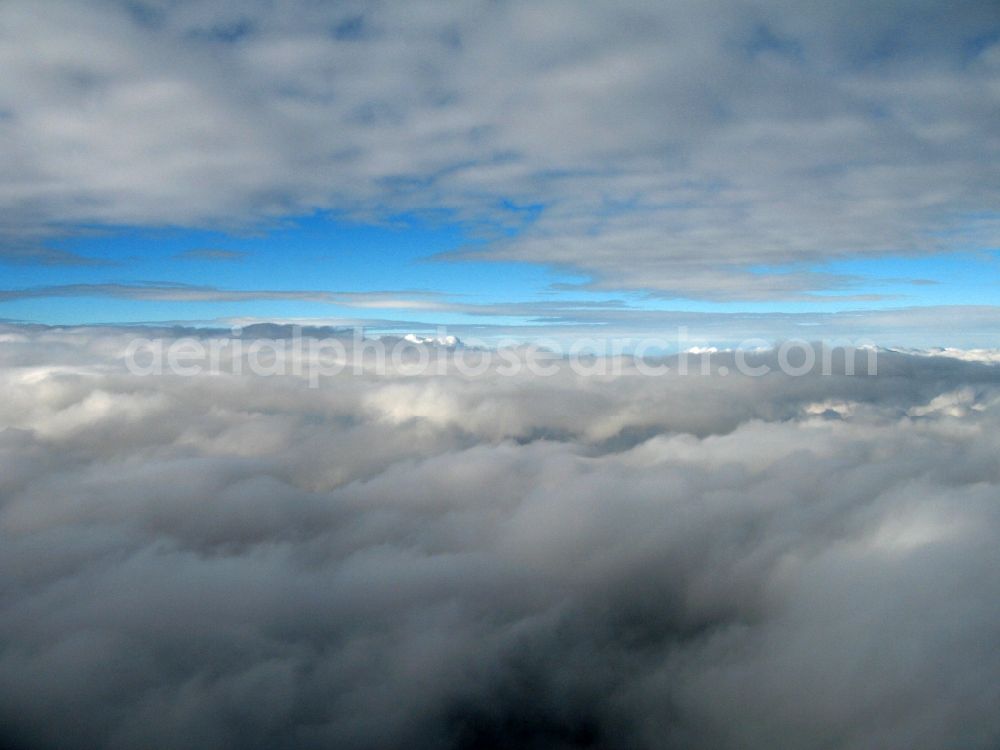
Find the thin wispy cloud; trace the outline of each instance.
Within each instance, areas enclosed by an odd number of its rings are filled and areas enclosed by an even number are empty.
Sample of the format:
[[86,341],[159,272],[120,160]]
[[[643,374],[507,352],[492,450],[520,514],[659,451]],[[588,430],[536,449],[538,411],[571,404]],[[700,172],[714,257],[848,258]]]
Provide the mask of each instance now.
[[333,292],[318,290],[268,290],[264,289],[242,290],[224,289],[180,283],[155,283],[113,284],[80,284],[0,290],[0,301],[70,297],[101,297],[147,301],[186,302],[196,301],[211,302],[255,301],[303,301],[363,307],[404,307],[414,309],[433,309],[441,303],[435,302],[436,294],[423,291],[395,292]]
[[[82,284],[0,290],[0,301],[90,298],[169,303],[247,303],[280,301],[305,302],[359,311],[391,310],[418,316],[400,319],[350,317],[328,314],[317,318],[244,316],[204,320],[205,324],[248,324],[272,321],[298,325],[364,326],[375,330],[417,330],[430,333],[440,329],[492,345],[501,340],[559,339],[564,341],[581,336],[608,346],[612,340],[637,342],[648,336],[668,337],[677,345],[679,332],[690,342],[713,343],[729,346],[751,338],[767,343],[790,337],[845,339],[920,347],[957,345],[967,347],[991,346],[1000,330],[1000,307],[985,305],[918,306],[892,305],[875,311],[859,306],[865,301],[842,295],[843,309],[827,312],[698,312],[675,307],[656,309],[619,299],[561,299],[514,303],[483,303],[423,290],[378,290],[363,292],[319,290],[228,289],[179,283],[146,283],[122,284]],[[460,315],[461,320],[444,325],[434,317],[441,314]]]
[[69,251],[48,246],[16,240],[8,242],[0,238],[0,264],[28,266],[69,267],[104,266],[115,265],[114,261],[83,256]]
[[245,259],[249,254],[245,252],[236,250],[216,248],[195,248],[179,252],[175,257],[181,260],[205,261],[236,262]]

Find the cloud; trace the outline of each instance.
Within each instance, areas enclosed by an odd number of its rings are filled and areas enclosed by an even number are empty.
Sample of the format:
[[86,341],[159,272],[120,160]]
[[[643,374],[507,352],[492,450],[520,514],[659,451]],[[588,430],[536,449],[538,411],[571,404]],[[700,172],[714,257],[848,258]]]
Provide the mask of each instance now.
[[0,263],[13,265],[58,266],[94,266],[115,265],[109,261],[84,256],[68,251],[40,244],[19,240],[7,241],[0,235]]
[[954,358],[972,362],[1000,362],[1000,351],[987,349],[972,349],[966,350],[950,347],[946,348],[937,348],[927,351],[916,350],[915,354],[925,356],[938,356]]
[[[136,283],[76,284],[0,289],[0,303],[29,299],[72,297],[94,297],[163,302],[253,303],[260,301],[295,301],[353,309],[403,311],[427,316],[426,320],[331,316],[264,320],[251,314],[206,321],[202,324],[231,326],[273,322],[311,326],[365,327],[375,331],[398,330],[433,332],[446,328],[460,337],[481,340],[492,345],[504,340],[530,341],[548,337],[567,341],[583,338],[604,342],[615,340],[637,342],[651,337],[733,347],[749,339],[846,339],[892,347],[938,347],[993,348],[1000,331],[1000,308],[987,305],[944,305],[871,309],[846,307],[849,303],[871,301],[864,295],[842,295],[827,301],[843,307],[829,312],[695,312],[679,309],[650,309],[648,301],[630,302],[620,299],[555,299],[524,302],[476,303],[460,295],[447,295],[420,289],[357,291],[237,289],[179,283],[148,282]],[[459,321],[443,327],[439,317],[445,313],[463,316]],[[181,325],[191,325],[191,319],[176,321]]]
[[216,248],[195,248],[178,253],[175,257],[182,260],[197,260],[220,261],[233,262],[243,260],[248,256],[248,252]]
[[584,377],[564,368],[551,377],[345,373],[312,390],[298,375],[129,376],[121,358],[131,338],[153,331],[4,326],[0,333],[0,584],[0,736],[12,747],[610,747],[654,748],[995,747],[998,740],[1000,585],[998,484],[1000,368],[950,357],[880,352],[878,376],[649,377],[627,368],[619,378]]
[[274,300],[289,300],[341,305],[362,308],[382,308],[437,309],[433,293],[418,290],[399,293],[409,295],[411,299],[398,299],[395,292],[330,292],[319,290],[230,290],[201,285],[159,282],[131,284],[108,283],[102,284],[73,284],[0,290],[0,302],[25,299],[92,296],[151,301],[186,302],[196,301],[213,302],[232,302]]
[[[635,344],[650,339],[664,341],[674,346],[708,345],[732,347],[755,339],[764,343],[791,338],[814,340],[845,340],[860,344],[866,342],[888,347],[932,348],[942,346],[989,350],[994,348],[1000,331],[1000,307],[967,305],[846,309],[828,312],[695,312],[679,309],[642,309],[618,300],[570,300],[530,303],[472,304],[443,299],[438,310],[470,315],[469,321],[442,326],[431,320],[367,320],[359,318],[287,318],[283,322],[290,325],[336,325],[347,328],[361,326],[375,330],[423,331],[429,334],[445,330],[465,340],[477,340],[493,345],[505,341],[536,342],[542,339],[555,339],[568,346],[583,338],[599,346],[616,341]],[[249,315],[212,321],[215,325],[251,324],[262,320]]]
[[5,231],[72,232],[75,225],[248,227],[319,210],[373,222],[407,210],[463,223],[491,242],[475,256],[570,267],[599,289],[639,288],[673,296],[748,299],[790,297],[851,283],[835,275],[760,272],[760,267],[801,269],[834,258],[994,247],[998,243],[995,116],[1000,68],[996,4],[970,1],[942,5],[921,0],[882,3],[790,4],[781,0],[747,3],[477,3],[446,7],[433,3],[130,3],[4,2],[0,133],[9,146],[0,155],[0,203]]

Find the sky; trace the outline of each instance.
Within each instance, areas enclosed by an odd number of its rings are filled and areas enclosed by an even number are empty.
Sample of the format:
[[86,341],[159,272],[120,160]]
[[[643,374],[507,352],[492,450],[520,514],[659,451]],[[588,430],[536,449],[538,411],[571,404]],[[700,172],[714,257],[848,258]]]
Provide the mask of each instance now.
[[363,323],[376,330],[449,328],[480,337],[596,334],[624,336],[717,320],[703,338],[723,341],[726,321],[755,320],[763,337],[790,336],[803,326],[913,346],[988,346],[1000,332],[1000,117],[1000,6],[993,2],[820,2],[409,3],[225,2],[221,0],[53,2],[7,1],[0,12],[0,319],[57,324],[171,322],[211,325],[257,320]]
[[0,747],[4,750],[772,750],[998,750],[1000,741],[1000,2],[986,0],[0,0]]

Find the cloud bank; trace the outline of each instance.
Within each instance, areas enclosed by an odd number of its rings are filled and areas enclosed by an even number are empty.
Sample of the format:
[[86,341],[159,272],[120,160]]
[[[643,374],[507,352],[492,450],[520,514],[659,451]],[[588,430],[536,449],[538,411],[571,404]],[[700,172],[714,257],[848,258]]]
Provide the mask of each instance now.
[[995,748],[1000,737],[1000,554],[995,541],[1000,533],[1000,368],[950,357],[880,352],[878,377],[587,377],[564,372],[552,377],[343,375],[313,390],[297,376],[134,377],[124,371],[122,354],[137,331],[6,326],[0,334],[0,745],[17,748],[516,748]]

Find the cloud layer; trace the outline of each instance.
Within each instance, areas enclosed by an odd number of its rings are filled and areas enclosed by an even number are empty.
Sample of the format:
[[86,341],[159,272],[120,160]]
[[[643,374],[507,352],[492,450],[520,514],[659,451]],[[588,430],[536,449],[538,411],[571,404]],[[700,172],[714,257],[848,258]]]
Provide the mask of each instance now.
[[697,748],[993,748],[1000,739],[1000,658],[995,647],[1000,631],[1000,468],[1000,368],[956,359],[881,352],[878,376],[644,377],[629,369],[616,379],[560,373],[551,377],[342,375],[313,390],[298,376],[134,377],[124,371],[121,354],[137,331],[5,327],[0,339],[0,733],[5,747],[408,748],[562,747]]
[[[902,1],[873,3],[699,2],[477,2],[446,6],[437,3],[187,2],[11,2],[0,7],[0,136],[6,144],[0,156],[0,245],[18,247],[79,225],[244,226],[319,209],[371,220],[410,210],[461,222],[496,241],[470,254],[565,266],[584,272],[598,288],[642,288],[664,294],[720,299],[784,298],[848,284],[849,279],[802,268],[832,258],[888,252],[924,252],[996,246],[1000,91],[1000,14],[995,3]],[[788,266],[794,273],[759,273],[760,267]]]

